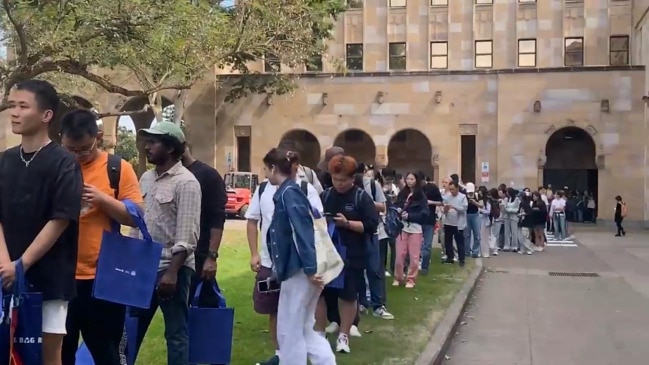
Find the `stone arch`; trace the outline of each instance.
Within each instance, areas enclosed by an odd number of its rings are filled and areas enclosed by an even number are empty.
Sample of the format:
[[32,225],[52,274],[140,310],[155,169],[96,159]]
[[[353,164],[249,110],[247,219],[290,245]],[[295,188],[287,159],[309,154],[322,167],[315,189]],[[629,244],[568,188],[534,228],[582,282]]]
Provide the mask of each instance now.
[[302,129],[292,129],[285,133],[280,140],[278,147],[282,147],[294,150],[300,153],[301,164],[315,169],[320,159],[321,151],[321,147],[317,138],[314,134],[309,131]]
[[90,109],[94,109],[93,104],[87,99],[81,96],[77,95],[71,95],[66,102],[61,103],[57,114],[53,120],[48,127],[49,134],[51,139],[56,142],[60,143],[61,138],[60,134],[61,122],[62,117],[67,113],[74,110],[79,109],[74,105],[69,105],[74,103],[82,108]]
[[435,180],[435,173],[433,163],[433,150],[432,145],[428,137],[419,130],[409,128],[403,129],[395,133],[390,139],[387,150],[388,158],[388,165],[392,168],[401,173],[406,173],[410,171],[416,172],[421,170],[432,179]]
[[589,191],[596,194],[598,186],[598,163],[597,148],[592,131],[573,125],[568,125],[552,131],[545,145],[545,160],[542,166],[543,170],[543,185],[550,184],[555,190],[568,185],[569,191]]
[[353,129],[348,129],[338,134],[334,141],[334,145],[342,147],[347,155],[354,157],[359,162],[367,164],[374,164],[376,157],[376,146],[371,136],[363,130],[352,128]]

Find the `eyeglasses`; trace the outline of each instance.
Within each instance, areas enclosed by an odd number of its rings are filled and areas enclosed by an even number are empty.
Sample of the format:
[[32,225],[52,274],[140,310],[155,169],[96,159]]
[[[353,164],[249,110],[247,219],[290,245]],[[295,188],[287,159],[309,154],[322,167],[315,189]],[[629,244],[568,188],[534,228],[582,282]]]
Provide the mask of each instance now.
[[70,148],[66,146],[66,148],[69,152],[74,154],[78,156],[87,156],[91,154],[95,147],[97,143],[97,142],[96,138],[93,143],[90,147],[82,149],[77,150],[71,149]]

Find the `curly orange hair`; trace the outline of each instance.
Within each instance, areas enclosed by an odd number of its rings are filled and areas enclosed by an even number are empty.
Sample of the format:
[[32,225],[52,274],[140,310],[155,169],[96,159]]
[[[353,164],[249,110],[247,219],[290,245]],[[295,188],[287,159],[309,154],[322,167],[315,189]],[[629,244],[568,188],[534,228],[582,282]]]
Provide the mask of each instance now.
[[356,172],[357,168],[357,161],[352,157],[343,155],[339,155],[334,157],[329,161],[328,165],[328,169],[331,174],[344,174],[350,177],[354,176]]

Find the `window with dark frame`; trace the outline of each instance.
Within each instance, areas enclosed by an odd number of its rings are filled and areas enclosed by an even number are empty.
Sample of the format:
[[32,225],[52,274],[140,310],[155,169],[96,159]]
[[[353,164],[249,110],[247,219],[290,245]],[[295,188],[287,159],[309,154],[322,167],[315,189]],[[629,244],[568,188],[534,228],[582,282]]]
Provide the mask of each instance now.
[[280,61],[278,57],[272,54],[269,53],[264,56],[264,72],[266,73],[270,73],[281,72],[281,65]]
[[518,39],[518,67],[536,67],[536,55],[537,51],[536,46],[536,39]]
[[564,45],[564,66],[581,66],[584,64],[583,41],[583,37],[566,37]]
[[363,44],[346,44],[346,69],[353,71],[363,71]]
[[489,68],[493,67],[493,45],[492,40],[479,40],[475,42],[475,68]]
[[444,41],[433,41],[430,45],[430,69],[448,69],[448,42]]
[[349,8],[352,9],[362,9],[363,7],[363,0],[348,0],[347,3]]
[[610,37],[610,46],[609,50],[610,56],[610,64],[615,66],[620,65],[629,65],[629,58],[630,54],[629,47],[629,35],[617,35]]
[[407,62],[406,49],[406,43],[401,42],[399,43],[389,43],[389,70],[405,70]]
[[323,70],[323,66],[322,55],[321,57],[320,53],[309,58],[306,63],[306,71],[309,72],[320,72]]

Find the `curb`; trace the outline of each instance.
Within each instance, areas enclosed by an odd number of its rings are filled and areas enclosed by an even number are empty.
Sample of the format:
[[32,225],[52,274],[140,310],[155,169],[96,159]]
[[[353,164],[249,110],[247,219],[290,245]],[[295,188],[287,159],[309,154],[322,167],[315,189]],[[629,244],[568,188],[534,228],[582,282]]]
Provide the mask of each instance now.
[[476,266],[472,271],[461,289],[456,295],[441,321],[436,325],[428,344],[417,359],[414,365],[439,365],[444,361],[446,353],[451,343],[457,329],[461,322],[463,314],[476,288],[479,279],[483,276],[484,270],[481,260],[476,260]]

